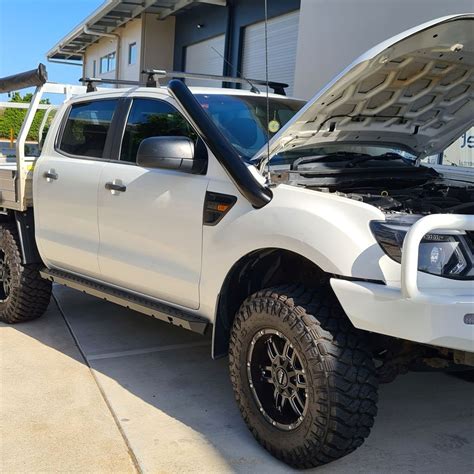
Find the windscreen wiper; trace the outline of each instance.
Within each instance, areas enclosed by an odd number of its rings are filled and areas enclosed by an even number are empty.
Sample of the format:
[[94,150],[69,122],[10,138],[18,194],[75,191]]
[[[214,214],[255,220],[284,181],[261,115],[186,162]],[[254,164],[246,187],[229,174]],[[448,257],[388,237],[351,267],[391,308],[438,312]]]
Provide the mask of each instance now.
[[384,161],[393,160],[401,160],[406,162],[406,159],[398,153],[391,152],[387,152],[379,155],[363,155],[355,158],[348,163],[345,167],[350,168],[354,167],[359,164],[363,163],[367,161],[376,160]]
[[346,152],[338,152],[336,153],[324,154],[318,155],[306,156],[296,159],[291,165],[291,170],[298,170],[299,165],[312,163],[324,160],[328,158],[335,161],[339,161],[342,159],[345,161],[355,159],[371,159],[372,156],[364,153]]

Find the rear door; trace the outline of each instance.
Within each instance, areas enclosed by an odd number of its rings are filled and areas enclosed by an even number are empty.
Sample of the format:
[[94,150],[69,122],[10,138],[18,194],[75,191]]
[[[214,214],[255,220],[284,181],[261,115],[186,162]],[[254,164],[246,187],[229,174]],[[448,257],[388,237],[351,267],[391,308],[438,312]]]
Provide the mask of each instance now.
[[193,175],[173,170],[151,169],[141,167],[136,164],[137,150],[142,140],[152,136],[187,136],[195,141],[197,135],[178,110],[166,101],[149,98],[137,98],[132,100],[123,136],[115,151],[118,160],[105,164],[99,186],[99,215],[100,241],[99,261],[103,280],[108,283],[131,290],[144,295],[192,308],[199,307],[199,282],[201,270],[202,230],[203,208],[208,179],[206,175]]
[[37,243],[43,260],[49,267],[65,270],[90,277],[100,278],[98,259],[99,238],[97,216],[97,197],[99,180],[109,152],[110,135],[109,130],[117,105],[117,99],[106,99],[74,103],[66,113],[54,144],[48,144],[35,165],[34,182],[34,207]]

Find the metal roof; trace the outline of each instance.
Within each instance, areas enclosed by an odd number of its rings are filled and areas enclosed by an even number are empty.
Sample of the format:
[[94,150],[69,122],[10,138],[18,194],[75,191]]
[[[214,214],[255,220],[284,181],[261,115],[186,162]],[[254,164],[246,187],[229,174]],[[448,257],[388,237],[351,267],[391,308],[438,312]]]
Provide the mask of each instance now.
[[[220,6],[226,6],[228,0],[106,0],[103,4],[54,46],[47,54],[47,59],[56,59],[81,61],[86,48],[100,38],[96,35],[90,34],[90,29],[103,33],[112,33],[115,29],[133,19],[138,17],[143,13],[152,13],[157,15],[159,19],[164,19],[171,15],[175,15],[184,9],[188,9],[199,4],[210,4]],[[85,28],[89,30],[88,34],[84,32]]]

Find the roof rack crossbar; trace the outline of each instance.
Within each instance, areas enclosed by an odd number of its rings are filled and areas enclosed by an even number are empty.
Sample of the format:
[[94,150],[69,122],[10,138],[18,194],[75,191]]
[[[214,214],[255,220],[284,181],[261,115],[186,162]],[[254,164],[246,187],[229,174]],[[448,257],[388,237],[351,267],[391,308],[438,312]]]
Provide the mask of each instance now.
[[87,92],[93,92],[97,91],[97,87],[96,87],[95,83],[109,84],[118,85],[129,85],[142,86],[146,84],[138,81],[131,80],[113,79],[100,78],[90,77],[83,77],[78,80],[87,86]]
[[[167,71],[155,69],[142,70],[142,74],[146,74],[148,77],[147,84],[153,81],[149,78],[157,75],[158,79],[170,78],[189,79],[225,82],[240,84],[246,84],[250,83],[258,85],[267,85],[266,80],[250,79],[246,79],[237,77],[208,74],[193,73],[176,71]],[[288,84],[269,80],[268,85],[276,94],[286,95],[285,90],[289,86]]]
[[[135,80],[113,79],[90,77],[83,77],[78,80],[87,86],[87,92],[97,91],[95,83],[118,85],[128,85],[137,86],[156,87],[160,87],[160,79],[170,78],[179,79],[184,79],[207,80],[240,84],[248,84],[249,82],[256,85],[267,85],[266,81],[253,79],[249,80],[236,77],[207,74],[192,73],[176,71],[169,71],[154,69],[142,70],[142,74],[147,76],[146,82],[137,81]],[[277,94],[282,95],[286,95],[285,90],[289,84],[272,81],[268,81],[268,86]]]

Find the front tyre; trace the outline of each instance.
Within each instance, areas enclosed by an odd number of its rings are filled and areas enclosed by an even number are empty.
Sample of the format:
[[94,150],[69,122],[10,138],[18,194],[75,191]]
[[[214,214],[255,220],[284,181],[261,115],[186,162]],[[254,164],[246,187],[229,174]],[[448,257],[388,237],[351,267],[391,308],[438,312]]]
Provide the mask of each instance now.
[[350,323],[330,289],[307,290],[297,284],[259,291],[245,300],[235,318],[231,334],[229,353],[230,373],[235,395],[244,420],[257,440],[276,457],[290,465],[299,468],[315,467],[330,462],[348,454],[361,445],[370,432],[377,410],[377,380],[372,357],[365,344],[364,337]]
[[0,321],[10,324],[27,321],[40,317],[47,309],[50,299],[52,286],[50,281],[42,279],[39,272],[42,264],[23,264],[21,256],[19,239],[15,224],[0,224]]

